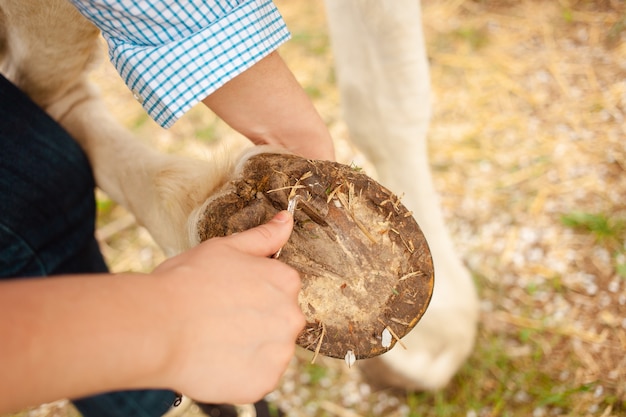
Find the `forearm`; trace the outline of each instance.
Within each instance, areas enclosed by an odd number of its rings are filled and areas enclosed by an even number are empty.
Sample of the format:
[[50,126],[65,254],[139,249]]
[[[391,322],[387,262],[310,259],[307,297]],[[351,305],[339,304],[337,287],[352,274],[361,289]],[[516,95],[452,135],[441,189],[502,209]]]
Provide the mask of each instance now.
[[334,150],[330,135],[323,121],[304,91],[278,54],[274,52],[263,59],[246,71],[231,80],[202,101],[206,105],[231,126],[256,144],[271,144],[280,146],[292,152],[308,158],[334,160]]
[[2,311],[0,318],[0,398],[0,414],[26,406],[68,397],[77,397],[110,390],[154,387],[158,384],[156,378],[167,355],[163,350],[167,311],[165,302],[158,302],[159,293],[156,279],[139,273],[122,275],[72,276],[41,279],[19,279],[0,283],[0,304]]
[[113,390],[143,388],[169,388],[204,402],[219,403],[243,403],[256,401],[274,388],[293,354],[296,337],[303,327],[305,320],[298,304],[298,294],[301,284],[297,271],[270,256],[286,243],[292,231],[293,219],[288,212],[281,212],[268,223],[232,236],[211,239],[166,261],[149,274],[85,275],[0,281],[0,414],[60,398],[72,398]]

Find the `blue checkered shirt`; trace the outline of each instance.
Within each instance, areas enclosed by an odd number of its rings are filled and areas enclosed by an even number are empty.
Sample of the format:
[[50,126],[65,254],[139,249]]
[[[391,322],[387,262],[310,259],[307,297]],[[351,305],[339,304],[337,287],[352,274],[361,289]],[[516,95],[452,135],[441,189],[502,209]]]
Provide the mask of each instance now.
[[151,117],[164,127],[169,127],[189,109],[228,81],[266,56],[289,38],[289,33],[278,11],[270,0],[71,0],[78,10],[100,28],[108,44],[110,59],[128,86]]

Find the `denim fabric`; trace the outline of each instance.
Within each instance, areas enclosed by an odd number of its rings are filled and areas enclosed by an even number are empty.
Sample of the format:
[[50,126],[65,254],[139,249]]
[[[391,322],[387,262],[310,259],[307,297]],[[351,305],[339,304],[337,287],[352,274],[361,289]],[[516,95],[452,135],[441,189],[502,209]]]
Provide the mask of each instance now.
[[106,268],[93,234],[95,221],[94,182],[87,158],[77,144],[65,131],[17,89],[3,78],[0,83],[0,277],[37,276],[78,272],[105,272]]
[[[0,279],[61,274],[106,272],[107,268],[94,237],[95,219],[94,179],[87,158],[75,141],[55,122],[18,89],[0,75]],[[105,394],[78,400],[73,402],[84,417],[160,417],[174,401],[175,395],[172,391],[147,390]]]
[[108,393],[74,401],[74,404],[84,417],[150,417],[161,416],[168,411],[174,402],[176,394],[170,391],[158,390],[141,390],[137,391],[126,391],[122,392]]

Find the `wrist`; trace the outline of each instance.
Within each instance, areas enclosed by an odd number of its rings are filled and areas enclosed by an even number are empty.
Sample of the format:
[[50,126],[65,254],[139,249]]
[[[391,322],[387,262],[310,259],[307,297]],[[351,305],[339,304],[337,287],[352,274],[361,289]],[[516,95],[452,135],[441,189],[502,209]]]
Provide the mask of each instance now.
[[228,124],[256,144],[264,144],[277,145],[306,158],[319,159],[334,159],[334,152],[331,137],[323,121],[305,92],[277,53],[272,53],[233,79],[204,99],[203,103]]

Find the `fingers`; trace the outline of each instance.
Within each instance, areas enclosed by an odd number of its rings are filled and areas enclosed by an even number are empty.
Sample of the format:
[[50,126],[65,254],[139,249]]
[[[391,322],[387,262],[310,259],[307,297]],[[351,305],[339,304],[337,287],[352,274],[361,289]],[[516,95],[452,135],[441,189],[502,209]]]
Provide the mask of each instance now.
[[269,257],[275,253],[286,244],[293,228],[293,217],[288,211],[281,211],[274,216],[274,218],[267,223],[237,234],[227,237],[229,244],[233,245],[239,250],[245,253],[256,256]]
[[[163,263],[154,273],[163,275],[171,306],[167,309],[175,319],[170,326],[176,335],[172,340],[172,359],[168,360],[166,373],[175,388],[194,398],[216,402],[240,402],[244,400],[255,400],[272,390],[287,366],[295,348],[295,341],[306,322],[298,303],[301,280],[297,271],[285,263],[268,258],[287,242],[293,227],[293,216],[284,210],[267,223],[235,235],[212,239]],[[250,382],[242,387],[241,380]],[[207,351],[212,354],[207,360]],[[220,381],[217,385],[210,381]]]

